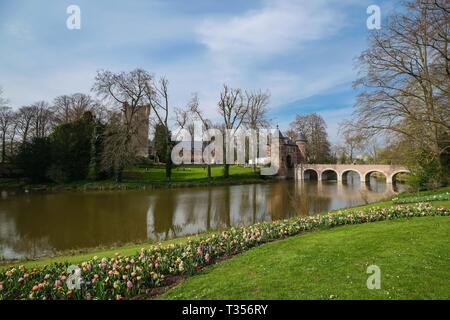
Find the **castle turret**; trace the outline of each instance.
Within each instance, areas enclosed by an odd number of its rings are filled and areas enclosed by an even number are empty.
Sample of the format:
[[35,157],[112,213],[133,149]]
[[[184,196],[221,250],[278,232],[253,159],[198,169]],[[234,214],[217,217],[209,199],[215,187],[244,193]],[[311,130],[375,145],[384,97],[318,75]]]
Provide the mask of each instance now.
[[307,142],[306,137],[303,133],[300,133],[297,138],[295,142],[298,148],[297,162],[300,163],[305,163],[306,161],[306,146]]

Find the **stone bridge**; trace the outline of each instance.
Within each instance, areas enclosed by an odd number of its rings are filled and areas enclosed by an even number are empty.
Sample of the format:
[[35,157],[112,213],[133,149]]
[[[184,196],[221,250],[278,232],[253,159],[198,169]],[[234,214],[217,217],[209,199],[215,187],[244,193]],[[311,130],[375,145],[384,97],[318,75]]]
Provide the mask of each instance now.
[[[383,174],[386,178],[386,183],[392,183],[396,174],[401,173],[408,173],[410,172],[406,167],[398,165],[372,165],[366,164],[362,165],[352,164],[298,164],[296,170],[296,179],[302,180],[311,178],[311,175],[316,175],[318,180],[335,180],[340,181],[345,180],[348,173],[351,172],[357,172],[362,182],[369,181],[370,174],[377,172]],[[330,176],[334,176],[334,178],[330,178]]]

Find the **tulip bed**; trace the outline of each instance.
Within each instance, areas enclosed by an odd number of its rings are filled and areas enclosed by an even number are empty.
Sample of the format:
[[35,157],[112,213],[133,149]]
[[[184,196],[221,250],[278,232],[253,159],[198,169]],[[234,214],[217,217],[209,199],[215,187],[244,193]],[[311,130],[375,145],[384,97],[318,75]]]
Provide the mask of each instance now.
[[22,266],[8,270],[0,274],[0,299],[128,299],[147,295],[154,288],[165,285],[165,281],[168,276],[186,275],[193,274],[205,266],[214,262],[217,258],[231,256],[245,251],[251,248],[267,242],[292,236],[306,231],[339,226],[403,218],[430,216],[450,216],[450,210],[443,208],[436,208],[426,204],[418,204],[413,206],[398,206],[386,208],[372,208],[368,210],[350,212],[340,211],[326,215],[321,215],[271,222],[266,222],[239,228],[234,228],[198,240],[167,246],[154,246],[148,249],[143,249],[134,256],[122,256],[118,254],[113,258],[102,258],[94,257],[78,266],[81,279],[80,288],[70,290],[67,285],[67,279],[74,276],[68,271],[69,263],[54,264],[37,269],[28,270]]
[[395,204],[400,204],[415,203],[420,202],[441,201],[445,201],[450,200],[450,192],[446,192],[448,193],[443,193],[430,195],[418,196],[409,197],[397,198],[393,198],[392,201]]

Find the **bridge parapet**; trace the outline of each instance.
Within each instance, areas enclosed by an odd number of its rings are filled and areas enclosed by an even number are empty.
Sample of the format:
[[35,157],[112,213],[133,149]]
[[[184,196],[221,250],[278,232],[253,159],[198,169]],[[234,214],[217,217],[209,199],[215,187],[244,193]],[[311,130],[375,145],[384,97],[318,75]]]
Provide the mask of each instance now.
[[342,181],[348,172],[354,172],[358,173],[362,182],[368,181],[371,173],[377,172],[385,175],[387,183],[392,183],[395,175],[399,173],[409,173],[410,171],[406,167],[399,165],[376,165],[364,164],[360,165],[348,164],[299,164],[297,167],[297,171],[296,178],[302,180],[303,180],[308,173],[308,169],[316,172],[318,180],[321,181],[325,172],[335,172],[338,181]]

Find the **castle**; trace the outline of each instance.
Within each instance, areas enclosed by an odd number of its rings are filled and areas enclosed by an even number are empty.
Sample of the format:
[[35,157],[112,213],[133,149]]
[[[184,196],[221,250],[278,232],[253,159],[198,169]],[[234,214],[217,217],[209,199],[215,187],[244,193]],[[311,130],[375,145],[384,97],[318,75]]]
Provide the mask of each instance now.
[[[307,141],[305,135],[301,132],[295,140],[284,136],[277,127],[279,141],[278,146],[278,150],[271,150],[271,138],[269,138],[267,145],[267,157],[256,158],[256,163],[259,165],[267,165],[271,162],[272,156],[279,159],[279,168],[276,176],[280,178],[295,178],[295,170],[297,165],[306,162],[306,145]],[[252,164],[252,160],[249,160],[249,164]]]
[[288,137],[285,137],[278,129],[279,135],[279,145],[277,151],[272,151],[269,144],[268,149],[268,158],[270,159],[272,155],[272,152],[276,152],[278,156],[279,160],[279,167],[277,175],[280,178],[295,178],[295,172],[297,165],[306,162],[306,145],[307,141],[305,135],[301,132],[295,140],[295,141]]
[[[306,163],[306,136],[301,132],[295,140],[288,137],[285,137],[277,127],[279,143],[278,146],[278,150],[271,150],[271,141],[269,137],[267,148],[267,157],[256,159],[256,164],[265,165],[271,162],[271,157],[274,156],[279,158],[279,167],[277,177],[282,178],[295,178],[295,170],[298,164]],[[136,130],[134,137],[138,156],[143,157],[149,157],[150,153],[149,136],[149,125],[150,107],[149,105],[145,105],[138,108],[132,113],[127,104],[124,104],[123,109],[124,111],[125,121],[133,122],[133,126]],[[194,152],[198,151],[198,148],[195,148]],[[252,164],[252,160],[249,160],[249,164]],[[201,157],[201,154],[197,156]]]

